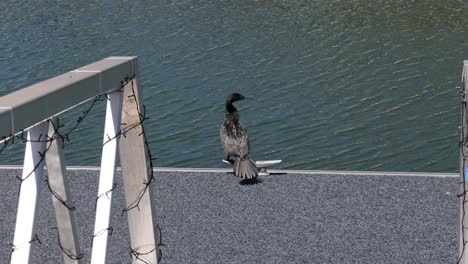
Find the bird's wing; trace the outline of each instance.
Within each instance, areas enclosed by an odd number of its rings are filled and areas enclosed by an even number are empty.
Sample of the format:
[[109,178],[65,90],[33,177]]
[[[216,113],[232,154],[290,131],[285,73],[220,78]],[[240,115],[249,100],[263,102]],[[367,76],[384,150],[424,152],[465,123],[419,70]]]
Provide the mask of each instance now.
[[241,136],[239,139],[238,145],[239,147],[239,155],[240,157],[244,157],[248,155],[249,153],[250,147],[249,138],[248,136],[247,129],[241,125],[240,124]]

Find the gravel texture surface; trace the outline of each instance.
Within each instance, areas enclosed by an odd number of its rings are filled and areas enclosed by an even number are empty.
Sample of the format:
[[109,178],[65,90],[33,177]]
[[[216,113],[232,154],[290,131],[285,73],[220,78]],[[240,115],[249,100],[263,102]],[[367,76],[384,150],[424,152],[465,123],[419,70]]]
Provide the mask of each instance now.
[[[443,177],[423,176],[361,175],[333,174],[281,173],[261,177],[258,183],[245,183],[227,172],[157,171],[153,194],[156,202],[156,221],[161,231],[161,263],[173,264],[194,263],[397,263],[456,263],[458,251],[458,178],[451,176]],[[98,185],[98,170],[69,170],[68,175],[73,197],[84,263],[89,263],[94,222],[94,206]],[[44,182],[41,195],[36,232],[40,242],[34,241],[33,263],[62,263],[63,259],[59,245],[55,218],[50,194]],[[15,177],[21,171],[2,168],[2,191],[0,195],[0,229],[2,240],[0,247],[0,263],[8,263],[13,239],[20,183]],[[115,180],[117,186],[113,193],[113,206],[111,220],[113,231],[108,243],[108,263],[131,263],[126,214],[121,214],[124,207],[121,176],[119,172]]]

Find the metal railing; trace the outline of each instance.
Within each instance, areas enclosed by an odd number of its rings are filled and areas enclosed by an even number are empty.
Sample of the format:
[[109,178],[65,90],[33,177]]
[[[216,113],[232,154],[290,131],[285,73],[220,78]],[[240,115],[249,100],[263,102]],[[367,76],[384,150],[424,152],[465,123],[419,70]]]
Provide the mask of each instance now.
[[468,216],[466,215],[468,212],[468,186],[467,182],[468,178],[468,109],[467,105],[468,99],[468,59],[464,63],[462,78],[462,86],[460,90],[460,94],[462,98],[461,109],[460,145],[460,195],[459,193],[460,201],[460,210],[459,233],[459,256],[458,263],[463,264],[468,264],[468,250],[467,246],[468,238]]
[[63,141],[66,136],[60,130],[58,115],[79,104],[96,96],[107,99],[107,103],[98,192],[96,200],[96,214],[92,246],[91,263],[105,263],[108,237],[112,230],[109,224],[116,166],[119,157],[123,179],[126,204],[124,211],[128,216],[130,243],[133,263],[157,263],[158,258],[154,220],[154,203],[152,199],[152,188],[150,184],[153,180],[152,160],[144,132],[143,122],[145,118],[138,81],[137,57],[110,57],[6,95],[0,98],[0,140],[6,145],[20,136],[26,144],[20,191],[11,259],[11,263],[30,263],[35,231],[36,216],[45,166],[47,170],[47,183],[52,194],[59,235],[59,240],[65,263],[81,263],[82,253],[78,241],[73,206],[70,204],[72,193],[67,186],[66,170],[63,152]]

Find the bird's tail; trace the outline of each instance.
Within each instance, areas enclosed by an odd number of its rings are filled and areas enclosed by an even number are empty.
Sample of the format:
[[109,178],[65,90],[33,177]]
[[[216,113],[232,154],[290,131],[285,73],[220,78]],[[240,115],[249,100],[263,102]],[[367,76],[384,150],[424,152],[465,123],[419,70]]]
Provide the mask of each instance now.
[[258,175],[258,171],[253,161],[247,157],[243,157],[245,158],[240,158],[235,161],[234,164],[234,175],[244,179],[253,179],[257,177]]

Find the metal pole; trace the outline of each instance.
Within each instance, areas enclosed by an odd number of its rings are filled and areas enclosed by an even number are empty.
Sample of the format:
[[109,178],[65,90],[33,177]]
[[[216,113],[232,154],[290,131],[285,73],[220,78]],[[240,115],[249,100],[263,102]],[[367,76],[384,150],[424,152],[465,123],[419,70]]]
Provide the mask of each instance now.
[[52,141],[49,149],[45,158],[47,170],[47,177],[49,186],[52,192],[53,192],[52,199],[55,211],[60,243],[63,250],[64,264],[77,264],[81,263],[80,259],[81,253],[76,225],[75,222],[75,215],[74,211],[70,209],[70,201],[72,201],[71,193],[68,187],[68,180],[66,176],[66,170],[63,149],[63,139],[56,134],[59,124],[58,117],[52,117],[50,120],[48,136]]
[[120,158],[126,203],[126,211],[128,218],[129,231],[132,254],[132,263],[136,263],[157,264],[157,250],[154,220],[154,209],[152,176],[152,169],[150,165],[141,117],[144,111],[142,108],[142,99],[139,88],[137,63],[135,58],[134,71],[136,76],[128,83],[124,86],[124,98],[122,114],[122,130],[125,131],[125,136],[120,139]]
[[47,132],[48,122],[42,122],[28,130],[24,161],[17,214],[13,247],[11,258],[11,263],[17,264],[30,263],[35,235],[35,220],[37,212],[44,168],[43,163],[47,141]]
[[468,110],[467,106],[468,100],[468,61],[464,61],[464,65],[462,77],[463,86],[461,87],[462,103],[461,111],[460,146],[460,199],[459,242],[459,259],[458,263],[463,264],[468,264],[468,251],[467,247],[468,235],[468,201],[467,186],[468,188],[467,179],[468,175],[467,171],[468,159]]
[[120,91],[109,94],[107,104],[103,145],[101,160],[100,174],[98,196],[96,202],[96,214],[92,248],[91,264],[103,264],[106,260],[107,242],[110,231],[109,226],[111,209],[112,195],[112,191],[114,187],[114,178],[117,162],[118,143],[120,127],[122,103],[122,94]]

